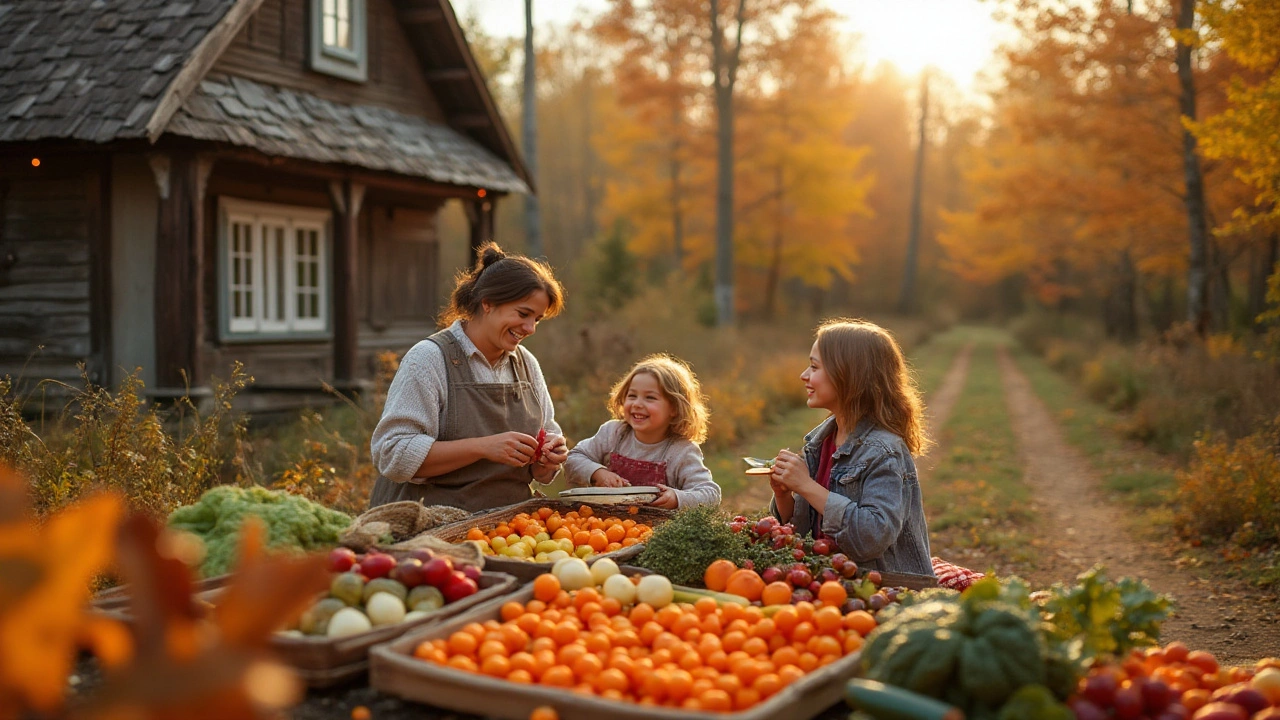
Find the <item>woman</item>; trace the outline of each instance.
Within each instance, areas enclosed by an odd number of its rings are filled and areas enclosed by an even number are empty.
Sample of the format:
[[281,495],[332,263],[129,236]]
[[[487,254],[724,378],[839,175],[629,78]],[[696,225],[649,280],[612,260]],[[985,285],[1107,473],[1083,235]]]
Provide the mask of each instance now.
[[824,322],[818,329],[807,369],[800,375],[806,386],[808,407],[825,409],[832,414],[806,436],[803,457],[785,449],[777,455],[770,480],[774,496],[770,510],[780,521],[793,523],[797,533],[834,540],[840,550],[866,569],[933,575],[927,527],[913,456],[922,453],[927,443],[923,423],[923,407],[900,348],[889,333],[873,323],[843,319]]
[[372,507],[403,500],[416,500],[428,505],[448,505],[475,512],[520,502],[531,497],[530,481],[550,482],[567,456],[567,446],[554,417],[554,409],[538,361],[520,342],[534,333],[540,320],[556,316],[563,307],[564,290],[546,265],[521,256],[504,254],[494,243],[482,247],[475,267],[457,277],[449,306],[441,320],[449,326],[414,346],[401,361],[371,443],[372,460],[379,473],[369,502]]

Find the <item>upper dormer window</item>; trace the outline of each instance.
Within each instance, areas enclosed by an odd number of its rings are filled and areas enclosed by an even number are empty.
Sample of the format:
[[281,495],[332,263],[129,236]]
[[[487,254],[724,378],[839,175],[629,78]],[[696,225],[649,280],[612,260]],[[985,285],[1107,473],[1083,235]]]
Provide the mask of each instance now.
[[367,79],[366,0],[311,0],[311,66],[313,70],[351,80],[363,82]]

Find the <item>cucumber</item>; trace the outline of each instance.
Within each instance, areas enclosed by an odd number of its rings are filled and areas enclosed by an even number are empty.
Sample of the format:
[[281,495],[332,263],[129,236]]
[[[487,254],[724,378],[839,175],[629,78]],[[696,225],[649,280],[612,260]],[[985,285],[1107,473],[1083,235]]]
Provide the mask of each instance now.
[[865,679],[854,679],[847,682],[845,700],[853,708],[867,713],[881,720],[963,720],[964,716],[960,710],[935,699],[900,688]]
[[742,605],[751,604],[747,599],[736,595],[726,593],[673,585],[673,602],[694,604],[703,597],[710,597],[716,600],[719,604],[732,603]]

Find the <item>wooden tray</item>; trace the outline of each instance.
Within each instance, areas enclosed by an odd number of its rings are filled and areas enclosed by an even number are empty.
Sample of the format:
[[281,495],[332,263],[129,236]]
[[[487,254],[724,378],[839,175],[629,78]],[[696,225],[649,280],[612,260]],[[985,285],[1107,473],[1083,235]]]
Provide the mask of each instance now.
[[[101,613],[127,620],[130,598],[129,594],[130,590],[130,585],[120,585],[108,589],[96,594],[91,601],[92,609]],[[193,594],[198,596],[213,590],[217,590],[226,585],[230,578],[229,573],[197,581],[193,588]]]
[[[664,718],[670,720],[707,720],[709,713],[662,707],[646,706],[574,693],[567,689],[513,683],[484,675],[456,670],[417,659],[411,654],[422,641],[448,636],[469,623],[500,619],[501,605],[508,601],[526,602],[534,597],[532,587],[527,586],[515,594],[480,605],[447,621],[423,628],[373,648],[370,654],[370,682],[374,689],[405,699],[463,712],[511,720],[526,720],[534,708],[544,705],[554,706],[562,720],[645,720],[649,718]],[[767,700],[747,710],[713,715],[734,720],[799,720],[812,718],[843,699],[846,680],[857,675],[861,654],[856,652],[804,676]]]
[[881,587],[904,587],[911,590],[921,590],[938,587],[937,579],[933,576],[904,573],[881,571]]
[[[464,520],[430,529],[424,533],[455,543],[464,541],[467,533],[472,527],[478,527],[487,532],[520,513],[527,513],[547,506],[562,513],[575,510],[586,504],[603,517],[615,516],[625,519],[629,518],[653,527],[666,521],[673,515],[673,511],[637,505],[638,511],[634,516],[628,513],[625,505],[604,505],[547,498],[534,498],[523,502],[480,513]],[[531,581],[539,575],[550,571],[553,564],[513,559],[485,554],[485,569],[509,574],[524,582]],[[643,551],[644,543],[634,545],[610,552],[594,555],[586,561],[590,564],[601,558],[608,557],[619,563],[635,558]]]
[[[406,632],[449,619],[491,600],[503,601],[519,584],[513,576],[495,572],[482,572],[477,593],[442,608],[421,619],[376,628],[364,633],[333,639],[322,637],[296,637],[277,634],[272,637],[271,646],[276,655],[295,670],[310,687],[323,688],[347,682],[361,677],[369,668],[368,653],[372,646],[398,637]],[[114,597],[108,599],[116,607],[96,609],[127,624],[131,624],[133,619],[126,592],[122,601]],[[221,576],[222,582],[195,595],[214,604],[229,576]]]

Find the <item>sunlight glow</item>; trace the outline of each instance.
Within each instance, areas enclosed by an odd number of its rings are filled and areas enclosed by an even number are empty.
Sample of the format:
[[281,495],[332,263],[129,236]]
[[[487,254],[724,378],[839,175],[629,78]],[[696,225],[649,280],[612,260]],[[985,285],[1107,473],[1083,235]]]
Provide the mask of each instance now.
[[993,60],[993,52],[1007,29],[993,17],[996,3],[973,0],[826,0],[828,5],[846,17],[846,29],[860,36],[854,56],[872,66],[889,61],[905,74],[914,76],[930,65],[950,77],[962,88],[972,89],[979,72]]

